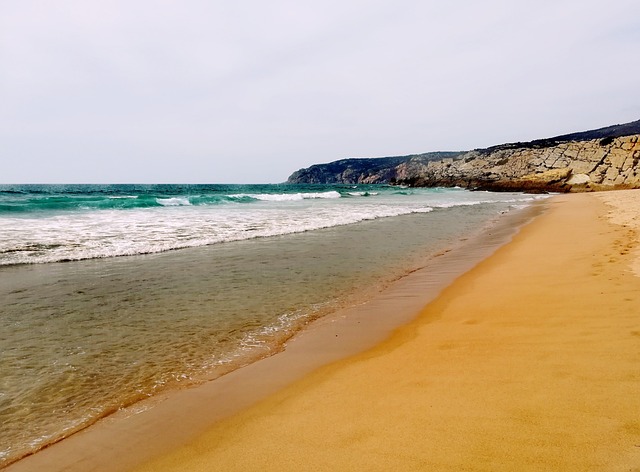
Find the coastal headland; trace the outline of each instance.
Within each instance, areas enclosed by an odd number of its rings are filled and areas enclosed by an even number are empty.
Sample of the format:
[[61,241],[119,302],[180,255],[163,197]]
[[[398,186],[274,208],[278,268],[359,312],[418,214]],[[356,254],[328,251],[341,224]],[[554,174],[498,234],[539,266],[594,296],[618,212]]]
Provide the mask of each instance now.
[[418,187],[457,187],[495,191],[559,192],[584,192],[602,190],[640,188],[640,176],[637,172],[637,165],[640,158],[640,120],[633,122],[527,142],[508,143],[464,152],[436,152],[394,157],[345,159],[325,164],[317,164],[294,172],[287,180],[291,183],[386,183]]
[[637,263],[639,190],[554,197],[547,212],[525,227],[511,242],[458,279],[422,311],[421,315],[374,349],[323,368],[248,409],[220,423],[189,444],[137,470],[141,471],[200,470],[494,470],[639,470],[640,464],[640,317],[640,279],[633,266]]

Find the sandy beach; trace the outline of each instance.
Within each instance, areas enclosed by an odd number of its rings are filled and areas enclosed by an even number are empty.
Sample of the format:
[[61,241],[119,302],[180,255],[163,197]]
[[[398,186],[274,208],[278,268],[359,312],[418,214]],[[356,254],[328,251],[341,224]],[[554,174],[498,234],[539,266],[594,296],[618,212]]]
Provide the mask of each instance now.
[[633,269],[637,262],[637,219],[640,209],[640,191],[558,196],[550,203],[550,210],[523,229],[512,242],[457,280],[423,310],[418,319],[400,329],[387,341],[360,355],[326,366],[243,412],[221,422],[189,444],[141,467],[138,471],[273,470],[640,470],[640,279]]
[[[301,470],[589,470],[640,471],[640,252],[638,248],[640,191],[619,191],[606,193],[557,196],[510,218],[457,248],[435,256],[432,264],[399,280],[367,302],[315,321],[288,343],[285,350],[195,388],[172,391],[124,409],[90,427],[7,467],[8,472],[55,471]],[[522,227],[510,243],[500,246]]]

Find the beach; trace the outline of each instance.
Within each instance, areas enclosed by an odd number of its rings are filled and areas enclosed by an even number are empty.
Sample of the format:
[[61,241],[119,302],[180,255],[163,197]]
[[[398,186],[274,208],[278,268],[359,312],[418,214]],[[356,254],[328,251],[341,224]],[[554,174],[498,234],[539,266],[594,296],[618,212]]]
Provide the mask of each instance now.
[[50,471],[315,470],[636,470],[640,461],[640,374],[637,367],[640,360],[640,287],[637,240],[640,191],[619,191],[605,193],[555,196],[488,228],[485,233],[433,257],[430,265],[398,280],[368,301],[317,320],[287,343],[283,351],[196,387],[171,391],[122,409],[77,434],[7,467],[8,472]]
[[194,441],[136,470],[531,470],[640,470],[640,321],[640,280],[632,269],[637,260],[637,211],[620,211],[639,208],[639,191],[623,191],[609,194],[555,196],[548,211],[526,227],[511,242],[450,285],[416,320],[396,331],[388,340],[365,353],[328,365],[239,414],[220,422]]
[[[0,472],[553,471],[640,472],[640,107],[635,86],[640,66],[633,58],[640,38],[640,1],[538,3],[330,2],[150,2],[145,0],[59,3],[25,0],[0,3],[1,122],[0,227]],[[621,74],[606,65],[623,63]]]

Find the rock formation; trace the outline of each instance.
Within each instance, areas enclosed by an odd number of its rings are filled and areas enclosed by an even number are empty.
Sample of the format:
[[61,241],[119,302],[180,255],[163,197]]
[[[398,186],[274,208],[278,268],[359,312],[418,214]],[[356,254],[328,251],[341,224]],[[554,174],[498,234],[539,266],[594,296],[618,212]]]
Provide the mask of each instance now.
[[409,161],[425,165],[430,162],[459,156],[463,152],[433,152],[424,154],[375,158],[359,158],[345,159],[325,164],[317,164],[305,169],[301,169],[293,173],[288,179],[288,183],[341,183],[354,184],[363,183],[370,184],[391,182],[397,180],[397,168]]
[[387,183],[414,186],[458,186],[466,188],[493,190],[544,191],[556,191],[560,192],[601,190],[619,188],[640,188],[640,121],[525,143],[513,143],[465,152],[436,153],[373,159],[346,159],[328,164],[321,164],[297,171],[287,180],[292,183]]

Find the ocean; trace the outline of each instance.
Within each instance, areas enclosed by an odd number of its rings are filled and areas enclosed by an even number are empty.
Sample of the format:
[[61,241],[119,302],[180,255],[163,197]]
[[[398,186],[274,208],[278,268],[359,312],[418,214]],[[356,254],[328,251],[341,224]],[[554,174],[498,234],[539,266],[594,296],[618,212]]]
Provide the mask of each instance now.
[[497,222],[504,214],[526,207],[541,196],[512,193],[472,192],[460,189],[421,189],[367,185],[0,185],[0,457],[0,467],[67,436],[116,411],[168,389],[197,385],[278,351],[290,337],[312,320],[343,307],[361,303],[394,281],[419,268],[441,251]]

